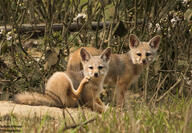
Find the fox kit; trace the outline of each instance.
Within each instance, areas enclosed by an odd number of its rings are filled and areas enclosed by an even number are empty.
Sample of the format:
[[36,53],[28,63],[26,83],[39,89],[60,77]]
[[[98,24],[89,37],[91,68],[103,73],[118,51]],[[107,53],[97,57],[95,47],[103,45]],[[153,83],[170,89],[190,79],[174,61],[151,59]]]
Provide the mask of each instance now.
[[[137,80],[143,69],[154,60],[155,56],[156,53],[159,47],[159,44],[161,39],[159,35],[158,35],[154,37],[148,42],[142,42],[138,39],[136,35],[131,34],[129,37],[129,45],[130,49],[131,50],[126,53],[122,54],[112,54],[111,56],[111,60],[109,64],[109,70],[105,79],[104,84],[108,86],[109,87],[116,87],[116,94],[115,92],[116,100],[116,104],[122,106],[124,103],[124,97],[126,89],[129,88],[132,83]],[[80,62],[80,58],[78,55],[80,50],[78,48],[78,50],[71,54],[69,60],[67,67],[67,70],[78,71],[82,70],[82,66]],[[99,51],[92,47],[88,47],[90,48],[84,48],[86,49],[91,53],[93,53],[93,55],[97,55],[101,53],[101,51]]]
[[83,48],[81,48],[80,51],[80,57],[83,68],[83,72],[75,72],[71,71],[59,72],[54,73],[49,79],[46,86],[45,94],[33,93],[27,92],[19,94],[18,94],[14,97],[14,101],[17,103],[33,105],[43,105],[59,107],[74,107],[78,106],[78,103],[85,105],[96,111],[101,112],[103,112],[105,108],[104,104],[102,102],[99,97],[101,92],[102,92],[104,79],[106,75],[109,68],[109,64],[111,52],[111,48],[108,48],[101,53],[101,55],[97,56],[93,56]]

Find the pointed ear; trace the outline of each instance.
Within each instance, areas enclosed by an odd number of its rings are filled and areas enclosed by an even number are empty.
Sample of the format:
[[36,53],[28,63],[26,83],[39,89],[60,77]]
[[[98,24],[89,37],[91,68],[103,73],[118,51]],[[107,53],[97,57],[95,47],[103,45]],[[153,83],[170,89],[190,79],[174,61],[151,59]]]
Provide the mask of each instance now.
[[132,34],[130,34],[129,39],[129,45],[130,49],[138,47],[140,43],[140,41],[136,35]]
[[80,55],[82,62],[89,61],[89,60],[91,57],[91,56],[88,51],[84,48],[81,48],[80,53]]
[[100,58],[107,62],[109,62],[111,55],[112,52],[111,47],[110,49],[109,47],[105,49],[100,56]]
[[161,39],[160,35],[156,35],[158,36],[153,37],[149,42],[150,47],[156,50],[158,50]]

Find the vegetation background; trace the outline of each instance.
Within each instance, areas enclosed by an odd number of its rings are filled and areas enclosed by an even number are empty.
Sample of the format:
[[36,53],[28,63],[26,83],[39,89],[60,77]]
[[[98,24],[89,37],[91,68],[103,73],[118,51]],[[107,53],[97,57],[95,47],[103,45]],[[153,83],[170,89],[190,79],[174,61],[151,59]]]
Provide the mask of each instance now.
[[[192,128],[192,97],[192,4],[192,0],[30,0],[0,0],[0,26],[1,24],[0,33],[0,86],[1,100],[7,100],[12,98],[14,94],[24,91],[33,91],[44,92],[45,84],[48,78],[56,71],[64,71],[66,67],[68,57],[70,52],[82,46],[91,46],[103,49],[107,47],[112,47],[114,53],[123,53],[129,51],[128,42],[128,37],[130,33],[136,34],[141,40],[147,41],[157,34],[161,35],[162,39],[158,53],[157,59],[141,76],[138,83],[139,89],[132,88],[132,92],[139,95],[131,101],[133,104],[133,116],[129,115],[130,110],[121,112],[112,109],[96,119],[92,124],[73,130],[85,132],[91,130],[95,132],[137,131],[136,128],[141,132],[189,132]],[[26,30],[22,31],[23,24],[31,24],[35,25],[45,23],[44,30]],[[92,28],[92,22],[96,22],[96,25],[102,22],[104,28]],[[111,93],[103,94],[103,100],[108,103]],[[59,31],[54,29],[55,23],[60,23],[62,27]],[[71,22],[76,25],[75,32],[71,29]],[[40,130],[44,131],[42,126]],[[119,112],[122,115],[118,116]],[[78,18],[76,16],[83,16]]]

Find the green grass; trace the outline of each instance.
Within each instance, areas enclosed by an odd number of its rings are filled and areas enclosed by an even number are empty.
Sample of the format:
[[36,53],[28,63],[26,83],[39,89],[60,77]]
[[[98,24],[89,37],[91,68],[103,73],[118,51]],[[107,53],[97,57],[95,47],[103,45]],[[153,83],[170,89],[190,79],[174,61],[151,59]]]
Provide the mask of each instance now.
[[[70,128],[64,131],[72,133],[81,132],[95,133],[93,132],[104,133],[131,132],[148,133],[173,133],[184,132],[189,133],[192,129],[192,99],[173,98],[169,98],[165,99],[157,104],[155,105],[150,104],[150,105],[141,102],[133,101],[131,103],[131,108],[122,110],[117,108],[111,107],[104,113],[95,117],[91,122],[86,122],[90,119],[79,118],[79,122],[75,122],[79,125],[74,128]],[[8,116],[0,118],[1,125],[3,123],[7,125],[21,125],[22,127],[20,132],[38,132],[38,133],[42,132],[51,133],[56,132],[61,133],[67,127],[72,126],[67,122],[70,120],[61,119],[57,119],[49,117],[48,114],[40,118],[36,117],[32,118],[18,118],[13,115]]]

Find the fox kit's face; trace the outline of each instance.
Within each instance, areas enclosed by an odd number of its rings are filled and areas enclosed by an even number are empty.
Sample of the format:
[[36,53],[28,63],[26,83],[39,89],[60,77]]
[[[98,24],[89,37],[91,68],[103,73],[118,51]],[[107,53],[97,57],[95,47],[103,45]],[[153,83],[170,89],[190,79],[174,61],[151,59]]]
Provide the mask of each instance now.
[[160,40],[160,36],[156,36],[152,38],[149,42],[141,42],[135,35],[131,34],[129,40],[130,53],[133,64],[135,64],[146,65],[150,63],[154,60],[156,52],[157,52],[159,46]]
[[91,77],[92,79],[95,78],[105,77],[107,73],[108,70],[110,57],[111,53],[111,49],[109,48],[108,48],[105,50],[103,52],[100,56],[91,56],[83,47],[80,52],[81,57],[81,61],[83,65],[84,75],[87,76]]

